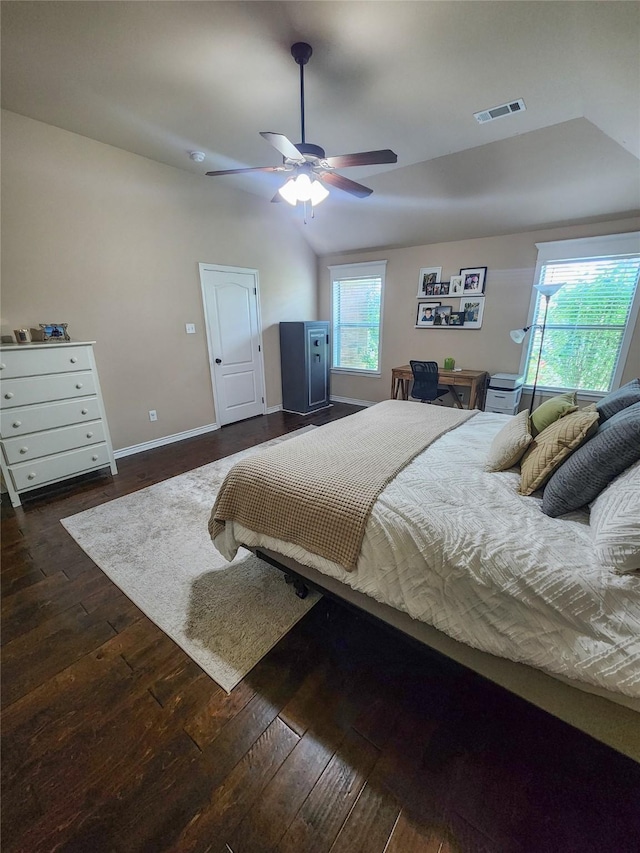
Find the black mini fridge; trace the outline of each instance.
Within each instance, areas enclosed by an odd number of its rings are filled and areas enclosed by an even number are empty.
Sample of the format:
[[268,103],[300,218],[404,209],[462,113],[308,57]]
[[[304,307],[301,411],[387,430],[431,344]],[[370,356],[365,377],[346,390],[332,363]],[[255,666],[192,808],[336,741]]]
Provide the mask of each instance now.
[[280,338],[283,410],[294,413],[305,414],[330,406],[329,359],[329,321],[301,321],[299,322],[283,322],[279,324]]

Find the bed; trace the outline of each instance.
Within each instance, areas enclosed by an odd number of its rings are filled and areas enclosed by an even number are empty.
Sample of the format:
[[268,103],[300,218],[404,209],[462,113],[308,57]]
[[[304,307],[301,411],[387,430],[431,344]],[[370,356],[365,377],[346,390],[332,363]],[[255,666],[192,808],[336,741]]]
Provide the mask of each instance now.
[[[509,420],[509,415],[462,411],[402,401],[386,401],[342,420],[333,422],[238,463],[226,478],[211,514],[210,530],[215,546],[229,560],[244,546],[284,571],[367,612],[640,761],[640,575],[618,574],[600,564],[594,550],[588,510],[578,510],[554,519],[541,512],[541,494],[519,495],[520,471],[516,468],[496,473],[485,472],[488,447]],[[278,502],[289,489],[290,506]]]

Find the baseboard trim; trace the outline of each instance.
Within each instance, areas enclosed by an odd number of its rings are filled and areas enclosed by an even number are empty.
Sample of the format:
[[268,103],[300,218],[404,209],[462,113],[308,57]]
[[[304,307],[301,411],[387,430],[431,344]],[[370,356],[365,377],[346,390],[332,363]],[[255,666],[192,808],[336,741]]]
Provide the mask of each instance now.
[[220,428],[217,422],[200,427],[155,439],[145,442],[113,451],[116,459],[132,455],[169,444],[181,441],[190,438],[199,436],[216,430]]
[[332,395],[330,398],[332,402],[344,403],[368,407],[376,405],[376,401],[368,401],[349,398],[337,396]]
[[[114,450],[114,457],[117,459],[132,455],[173,443],[208,433],[220,428],[217,422],[193,429],[155,439],[145,442],[116,450]],[[375,402],[342,397],[331,396],[331,402],[339,402],[368,407],[374,405]],[[271,414],[282,410],[282,404],[274,406],[266,407],[266,414]]]

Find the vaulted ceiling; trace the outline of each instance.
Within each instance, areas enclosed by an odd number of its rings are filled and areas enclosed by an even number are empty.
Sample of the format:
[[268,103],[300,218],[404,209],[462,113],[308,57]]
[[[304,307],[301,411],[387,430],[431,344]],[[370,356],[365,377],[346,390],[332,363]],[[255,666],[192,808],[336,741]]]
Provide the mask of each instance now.
[[[299,69],[289,53],[292,42],[308,41],[315,51],[305,70],[306,140],[324,147],[328,156],[389,147],[399,155],[396,166],[346,168],[341,173],[374,189],[369,199],[357,199],[335,190],[304,226],[300,210],[273,204],[269,212],[298,224],[316,253],[419,244],[500,234],[639,213],[640,199],[640,5],[634,2],[483,2],[404,2],[365,2],[310,0],[287,2],[2,2],[2,104],[4,108],[202,176],[213,197],[221,183],[257,195],[267,206],[283,177],[265,173],[208,178],[208,170],[279,164],[279,155],[258,134],[274,130],[300,142]],[[472,113],[523,97],[527,110],[480,126]],[[205,152],[204,163],[190,161],[189,151]]]

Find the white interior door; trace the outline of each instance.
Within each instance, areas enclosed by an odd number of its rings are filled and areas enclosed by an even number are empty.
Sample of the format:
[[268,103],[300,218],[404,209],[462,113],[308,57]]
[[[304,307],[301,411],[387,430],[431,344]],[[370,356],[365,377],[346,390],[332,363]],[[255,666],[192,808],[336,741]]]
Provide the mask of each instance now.
[[264,376],[258,296],[258,276],[255,270],[199,264],[207,333],[211,374],[217,422],[223,425],[265,413],[264,392]]

